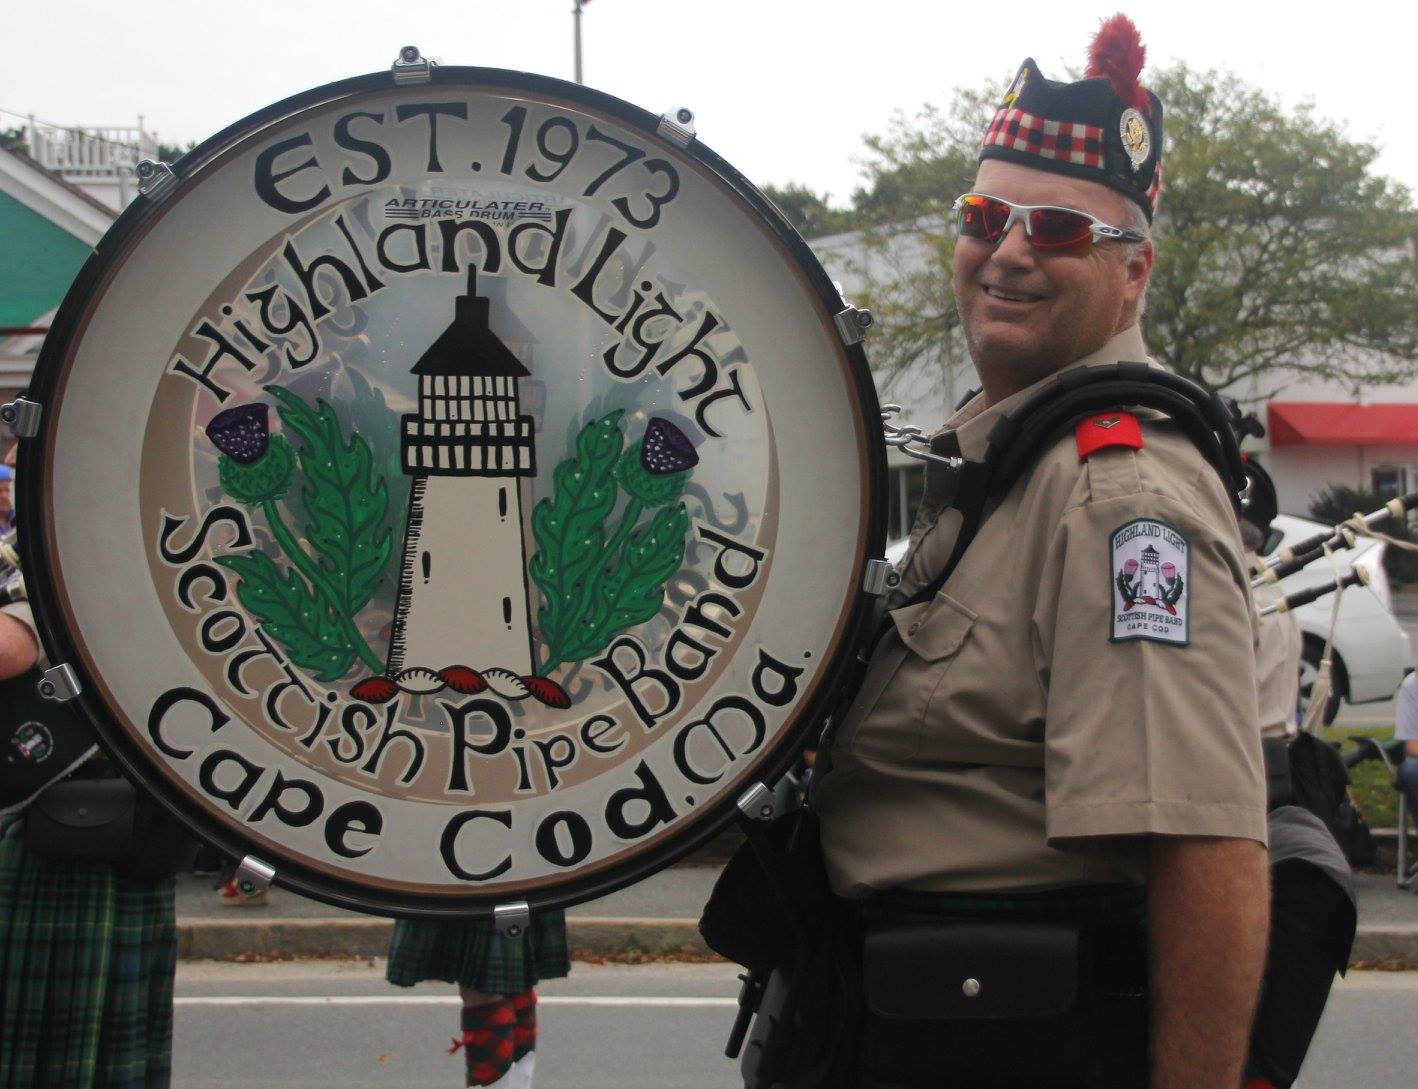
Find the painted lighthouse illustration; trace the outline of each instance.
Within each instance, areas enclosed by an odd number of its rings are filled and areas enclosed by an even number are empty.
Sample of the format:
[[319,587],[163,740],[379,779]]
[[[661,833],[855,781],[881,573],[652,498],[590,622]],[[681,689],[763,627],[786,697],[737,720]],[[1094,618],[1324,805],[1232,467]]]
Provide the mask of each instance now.
[[[216,451],[220,490],[264,520],[269,547],[235,549],[214,559],[235,575],[237,598],[297,666],[325,683],[362,675],[348,690],[353,699],[373,703],[446,689],[568,708],[572,699],[552,674],[575,667],[605,650],[620,633],[647,623],[662,610],[667,582],[683,565],[690,522],[684,491],[699,459],[695,444],[673,419],[620,408],[586,418],[529,519],[535,552],[530,561],[521,505],[526,482],[537,475],[533,413],[522,413],[522,380],[532,377],[521,359],[491,327],[491,299],[478,295],[476,269],[469,269],[468,292],[456,299],[453,319],[411,368],[418,390],[417,411],[399,417],[398,460],[411,485],[400,557],[389,521],[389,489],[370,442],[323,398],[311,403],[289,387],[266,384],[282,428],[272,431],[271,404],[255,401],[219,410],[203,429]],[[397,560],[398,578],[387,652],[382,658],[368,642],[371,621],[359,620]],[[532,585],[541,599],[535,629],[530,614]],[[626,433],[631,421],[644,427],[638,440]]]
[[521,414],[518,382],[530,373],[490,326],[490,300],[476,293],[476,268],[469,268],[468,293],[456,299],[454,319],[411,369],[418,382],[418,412],[402,417],[402,468],[412,479],[395,609],[384,677],[361,682],[376,696],[392,686],[409,693],[427,693],[446,687],[462,692],[478,692],[488,688],[513,699],[532,695],[546,702],[560,702],[554,685],[535,677],[519,481],[536,475],[532,416]]

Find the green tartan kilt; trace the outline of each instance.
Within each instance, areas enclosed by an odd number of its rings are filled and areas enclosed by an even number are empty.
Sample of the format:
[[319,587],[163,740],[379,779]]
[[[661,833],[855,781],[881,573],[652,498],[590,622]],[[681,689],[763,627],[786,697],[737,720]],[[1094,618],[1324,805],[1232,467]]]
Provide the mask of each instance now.
[[398,920],[389,949],[386,979],[397,986],[412,986],[425,980],[438,980],[490,994],[512,994],[529,990],[541,980],[567,976],[570,966],[564,911],[533,912],[528,930],[518,938],[503,937],[490,920]]
[[47,860],[25,851],[22,816],[0,818],[0,1089],[165,1089],[170,1083],[173,985],[176,949],[173,882],[119,878],[109,863]]

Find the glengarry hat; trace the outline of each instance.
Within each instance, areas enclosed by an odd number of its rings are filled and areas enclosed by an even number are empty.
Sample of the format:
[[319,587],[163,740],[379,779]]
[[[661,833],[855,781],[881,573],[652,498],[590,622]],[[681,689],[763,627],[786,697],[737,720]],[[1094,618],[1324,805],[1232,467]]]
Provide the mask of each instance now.
[[979,159],[999,159],[1104,183],[1137,202],[1151,222],[1160,192],[1163,136],[1163,107],[1156,95],[1142,87],[1139,80],[1146,53],[1136,26],[1121,13],[1105,21],[1091,43],[1085,79],[1066,84],[1044,78],[1032,57],[1024,61],[988,128]]

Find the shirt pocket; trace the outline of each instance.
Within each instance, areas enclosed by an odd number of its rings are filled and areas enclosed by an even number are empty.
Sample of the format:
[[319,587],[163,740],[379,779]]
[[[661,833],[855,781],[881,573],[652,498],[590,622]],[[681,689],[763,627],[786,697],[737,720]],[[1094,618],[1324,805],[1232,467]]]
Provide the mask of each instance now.
[[899,761],[914,757],[918,750],[927,707],[950,666],[965,643],[978,615],[945,593],[938,593],[932,600],[892,611],[894,630],[885,637],[862,689],[843,722],[842,745],[861,758]]

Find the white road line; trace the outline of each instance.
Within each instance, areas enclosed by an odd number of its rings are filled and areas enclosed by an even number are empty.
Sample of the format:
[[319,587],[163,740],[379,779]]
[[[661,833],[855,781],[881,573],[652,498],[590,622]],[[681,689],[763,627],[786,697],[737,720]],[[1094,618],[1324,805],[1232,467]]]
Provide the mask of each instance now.
[[[455,995],[368,995],[312,996],[221,995],[217,996],[179,996],[174,999],[175,1007],[232,1007],[251,1006],[262,1007],[303,1006],[326,1007],[351,1006],[431,1006],[458,1007],[462,1001]],[[545,1007],[648,1007],[715,1008],[734,1007],[738,1004],[735,998],[700,996],[539,996],[538,1005]]]

